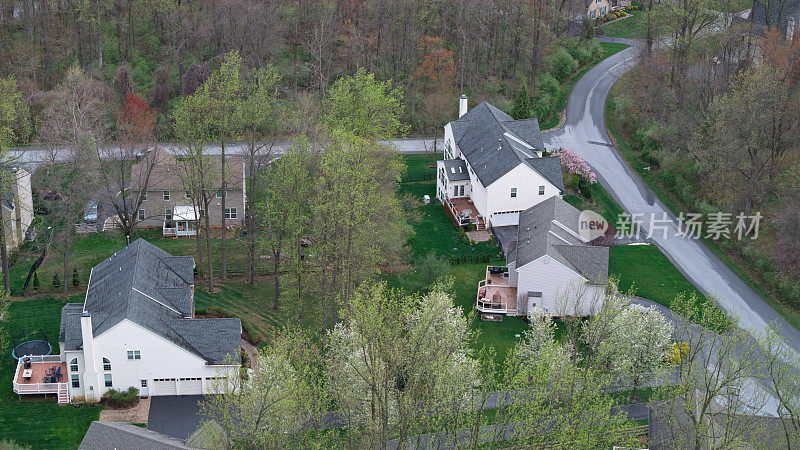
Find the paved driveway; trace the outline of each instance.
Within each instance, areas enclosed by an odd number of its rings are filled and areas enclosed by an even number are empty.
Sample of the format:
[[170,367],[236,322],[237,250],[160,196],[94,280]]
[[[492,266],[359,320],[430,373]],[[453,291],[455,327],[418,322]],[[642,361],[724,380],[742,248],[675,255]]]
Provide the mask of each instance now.
[[[679,228],[677,219],[618,154],[607,133],[604,118],[606,98],[612,85],[638,61],[637,41],[613,39],[634,44],[630,48],[611,56],[588,71],[575,85],[568,100],[566,126],[562,129],[545,135],[545,144],[548,149],[569,148],[578,153],[592,166],[602,184],[626,212],[633,213],[643,213],[645,218],[667,216],[667,239],[659,231],[651,239],[684,274],[703,292],[716,297],[729,314],[740,319],[740,325],[754,335],[763,332],[769,323],[776,323],[781,329],[781,334],[795,351],[800,351],[800,333],[795,329],[733,272],[712,252],[700,241],[674,237]],[[642,228],[646,232],[649,227],[646,222]]]
[[150,406],[147,429],[162,433],[175,438],[184,440],[197,430],[201,421],[199,402],[205,397],[201,395],[178,395],[174,396],[151,396]]

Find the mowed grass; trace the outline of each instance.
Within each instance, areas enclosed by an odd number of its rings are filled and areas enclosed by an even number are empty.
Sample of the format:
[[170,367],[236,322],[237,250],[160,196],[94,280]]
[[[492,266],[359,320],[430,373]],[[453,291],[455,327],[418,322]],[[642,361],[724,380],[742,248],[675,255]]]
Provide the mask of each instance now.
[[617,222],[618,216],[624,212],[622,208],[618,205],[605,188],[598,182],[591,185],[591,189],[592,197],[591,202],[587,202],[583,197],[573,194],[564,195],[563,199],[568,203],[580,210],[590,209],[600,214],[610,225],[614,226]]
[[[461,235],[452,221],[444,212],[444,206],[435,199],[436,182],[418,182],[416,183],[403,183],[400,188],[401,194],[407,194],[418,202],[416,209],[419,214],[419,221],[413,224],[413,229],[408,241],[410,252],[413,260],[421,258],[432,252],[440,257],[449,258],[473,255],[482,255],[490,253],[499,256],[499,248],[491,241],[472,244],[466,237]],[[432,204],[422,204],[422,197],[426,194],[432,198]]]
[[[22,401],[12,390],[12,381],[17,362],[11,357],[12,346],[7,346],[0,355],[0,379],[2,383],[0,390],[0,441],[9,440],[36,449],[44,449],[77,448],[90,424],[94,420],[98,420],[102,407],[83,405],[77,407],[73,405],[59,406],[54,395],[46,399],[22,396]],[[14,301],[9,305],[7,316],[3,319],[8,337],[20,334],[23,329],[42,329],[46,334],[54,351],[58,353],[58,339],[61,308],[65,303],[51,296],[37,299]],[[75,296],[70,301],[77,302],[82,301],[82,296]]]
[[609,23],[604,24],[599,27],[604,36],[628,38],[644,38],[646,31],[646,15],[644,11],[630,11],[628,16]]
[[688,280],[656,246],[650,245],[618,245],[610,248],[609,276],[619,276],[619,287],[621,292],[627,292],[634,288],[636,295],[656,302],[669,308],[678,294],[690,295],[695,294],[698,299],[698,305],[705,302],[705,296]]

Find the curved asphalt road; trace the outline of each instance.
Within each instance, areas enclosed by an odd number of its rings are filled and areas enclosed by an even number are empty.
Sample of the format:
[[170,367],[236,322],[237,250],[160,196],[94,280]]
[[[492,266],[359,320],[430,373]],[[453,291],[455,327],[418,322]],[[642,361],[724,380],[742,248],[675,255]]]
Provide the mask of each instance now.
[[606,42],[621,42],[631,44],[629,48],[609,57],[587,72],[575,85],[568,100],[566,125],[560,130],[545,134],[545,144],[548,149],[568,148],[578,153],[592,166],[602,184],[627,213],[644,213],[643,234],[649,229],[649,220],[652,212],[659,219],[665,215],[669,219],[667,238],[659,230],[651,239],[686,276],[703,292],[716,297],[730,315],[739,318],[739,325],[753,334],[761,333],[769,323],[775,324],[781,328],[781,334],[795,351],[800,353],[800,334],[700,241],[674,237],[678,229],[678,220],[654,194],[620,156],[607,134],[604,118],[606,100],[611,87],[625,72],[637,64],[640,42],[626,39],[600,38]]

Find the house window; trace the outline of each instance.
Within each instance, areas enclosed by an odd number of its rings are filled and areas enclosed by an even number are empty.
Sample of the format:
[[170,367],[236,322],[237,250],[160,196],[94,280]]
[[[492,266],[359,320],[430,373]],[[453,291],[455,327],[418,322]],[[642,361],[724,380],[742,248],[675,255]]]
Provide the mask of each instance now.
[[78,362],[77,358],[73,358],[70,363],[70,371],[72,372],[76,372],[79,370],[78,366]]
[[539,188],[539,195],[544,195],[545,193],[545,187],[544,185],[540,185]]
[[144,221],[146,218],[146,214],[145,209],[139,209],[138,211],[137,220],[142,221]]
[[142,193],[142,201],[147,201],[147,193],[146,191]]
[[187,198],[191,198],[191,192],[188,190],[186,190],[185,193],[185,197]]
[[198,213],[199,213],[199,217],[201,218],[205,217],[205,209],[201,208],[199,208]]
[[607,8],[606,6],[602,6],[601,9],[601,15],[605,15],[606,14]]
[[171,209],[165,209],[164,211],[164,215],[165,221],[169,221],[173,220],[173,210]]
[[136,350],[137,351],[127,351],[127,359],[130,360],[135,360],[133,359],[140,360],[141,358],[140,351]]
[[78,388],[80,387],[79,376],[78,374],[72,374],[71,377],[71,384],[73,388]]
[[168,190],[164,190],[162,193],[162,197],[164,201],[169,201],[171,198],[170,191]]
[[140,379],[140,384],[142,388],[147,388],[148,386],[148,381],[145,379],[141,380]]
[[106,374],[104,374],[104,383],[105,387],[112,387],[112,374],[108,373]]
[[103,370],[106,371],[111,371],[111,364],[108,358],[102,358],[103,366]]
[[227,198],[227,192],[222,190],[218,190],[216,193],[216,198],[222,198],[223,196],[223,191],[224,193],[225,198]]
[[594,19],[596,16],[596,12],[595,10],[591,10],[590,13],[590,18]]
[[225,211],[225,219],[236,219],[238,218],[237,209],[238,208],[226,208]]
[[513,198],[517,197],[517,188],[511,188],[511,192],[510,194],[511,198]]

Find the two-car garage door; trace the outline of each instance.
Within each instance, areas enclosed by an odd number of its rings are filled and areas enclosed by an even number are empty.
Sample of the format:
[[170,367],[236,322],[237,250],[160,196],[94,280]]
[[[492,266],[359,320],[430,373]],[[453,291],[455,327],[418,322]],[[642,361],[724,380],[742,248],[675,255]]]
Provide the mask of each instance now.
[[153,379],[153,391],[150,395],[194,395],[203,394],[202,378],[167,378],[165,379]]

